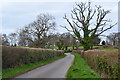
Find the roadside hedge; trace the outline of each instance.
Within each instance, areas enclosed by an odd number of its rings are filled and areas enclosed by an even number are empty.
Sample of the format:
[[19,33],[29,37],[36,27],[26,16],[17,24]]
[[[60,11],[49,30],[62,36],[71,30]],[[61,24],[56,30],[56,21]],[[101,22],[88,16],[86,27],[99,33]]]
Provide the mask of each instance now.
[[2,46],[2,68],[4,69],[9,68],[13,68],[17,66],[19,66],[25,64],[33,63],[41,61],[50,59],[51,58],[63,55],[65,53],[61,50],[54,50],[48,49],[34,48],[19,48],[21,47],[17,48],[19,47],[14,47]]
[[78,50],[80,51],[73,51],[80,54],[81,54],[84,59],[85,59],[87,63],[91,68],[97,72],[104,78],[118,78],[119,77],[120,79],[120,71],[119,73],[120,69],[120,65],[118,59],[119,55],[119,51],[117,50],[94,50],[82,51]]

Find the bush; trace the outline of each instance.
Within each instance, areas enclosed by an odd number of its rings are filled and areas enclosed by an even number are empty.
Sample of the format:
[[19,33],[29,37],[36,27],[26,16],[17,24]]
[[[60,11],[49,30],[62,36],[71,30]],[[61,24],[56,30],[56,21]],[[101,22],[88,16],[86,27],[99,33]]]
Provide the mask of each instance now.
[[74,53],[82,54],[81,53],[82,50],[72,50],[73,54]]
[[97,71],[101,74],[104,73],[108,75],[113,78],[117,78],[119,74],[118,69],[119,71],[118,67],[119,69],[118,65],[119,67],[118,58],[118,53],[120,53],[116,50],[111,50],[113,51],[109,50],[89,50],[84,52],[84,57],[83,55],[84,58],[91,67],[92,68]]
[[41,61],[50,59],[51,58],[63,55],[65,53],[61,50],[53,50],[47,49],[33,48],[26,48],[12,47],[2,46],[2,63],[3,61],[2,65],[3,69],[7,68],[11,68],[25,64],[33,63]]
[[108,48],[115,49],[119,49],[117,45],[105,45],[101,47],[104,48]]
[[100,74],[102,75],[104,73],[108,75],[110,77],[115,78],[120,77],[119,74],[120,74],[119,69],[120,71],[120,65],[118,61],[118,57],[119,53],[117,50],[95,50],[81,51],[79,50],[78,52],[77,50],[72,52],[76,52],[82,55],[83,58],[85,59],[89,66]]
[[72,50],[73,53],[76,53],[81,55],[82,57],[84,54],[84,50]]

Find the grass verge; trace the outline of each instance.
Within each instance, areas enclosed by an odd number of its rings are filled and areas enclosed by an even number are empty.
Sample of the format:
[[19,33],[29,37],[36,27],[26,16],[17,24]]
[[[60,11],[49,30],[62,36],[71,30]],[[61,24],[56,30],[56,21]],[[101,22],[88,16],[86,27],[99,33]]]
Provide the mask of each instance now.
[[11,68],[3,70],[2,74],[2,78],[9,78],[17,75],[28,71],[36,68],[41,66],[52,62],[65,57],[66,56],[64,53],[64,55],[57,57],[55,57],[51,59],[45,61],[41,61],[36,63],[27,64],[13,68]]
[[2,71],[0,71],[0,80],[2,79]]
[[78,54],[72,53],[75,57],[73,64],[69,69],[66,76],[68,79],[71,78],[100,78],[100,76],[98,75],[93,71],[91,69],[85,62],[83,58]]

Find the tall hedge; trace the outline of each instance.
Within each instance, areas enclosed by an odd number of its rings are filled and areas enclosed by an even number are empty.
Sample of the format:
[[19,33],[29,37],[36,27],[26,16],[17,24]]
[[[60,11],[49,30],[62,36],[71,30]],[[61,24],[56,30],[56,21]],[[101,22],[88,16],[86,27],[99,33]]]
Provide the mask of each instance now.
[[64,52],[60,50],[54,50],[46,49],[32,48],[22,48],[12,47],[2,46],[2,67],[3,69],[7,68],[11,68],[25,64],[33,63],[45,60],[47,60],[54,57],[60,56],[64,54]]
[[[120,65],[118,60],[119,52],[120,51],[114,50],[94,50],[82,51],[80,50],[76,51],[78,50],[74,51],[76,50],[72,51],[80,54],[82,55],[82,56],[86,61],[91,68],[98,72],[101,76],[105,78],[105,77],[118,78],[119,77],[120,79]],[[104,76],[107,75],[109,76]]]

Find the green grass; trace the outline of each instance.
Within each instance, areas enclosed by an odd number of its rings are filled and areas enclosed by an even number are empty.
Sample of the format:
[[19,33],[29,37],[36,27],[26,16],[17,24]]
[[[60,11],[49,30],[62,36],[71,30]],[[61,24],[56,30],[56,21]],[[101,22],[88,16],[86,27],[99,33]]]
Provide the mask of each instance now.
[[[93,46],[93,48],[100,47],[102,46]],[[83,46],[80,46],[79,49],[83,49]]]
[[[58,47],[51,47],[51,49],[58,49]],[[73,49],[73,47],[68,47],[68,49]],[[83,48],[83,46],[80,46],[79,49]],[[75,49],[77,48],[75,47],[74,47]]]
[[116,49],[108,48],[104,48],[102,49],[98,49],[101,50],[120,50],[120,49]]
[[[51,47],[51,49],[58,49],[58,47]],[[83,49],[83,46],[81,46],[77,48],[82,49]],[[93,46],[93,48],[98,47],[102,47],[100,46]],[[73,49],[73,47],[68,47],[68,49]],[[76,47],[75,48],[76,50]]]
[[51,49],[58,49],[58,47],[51,47]]
[[[98,50],[120,50],[120,49],[116,49],[108,48],[102,48]],[[93,46],[93,48],[99,47],[103,47],[101,46]],[[52,47],[52,49],[58,49],[58,47]],[[83,49],[83,46],[80,46],[79,49]],[[68,49],[73,49],[73,47],[68,47]],[[75,47],[75,49],[76,49],[76,48]]]
[[50,63],[54,61],[65,57],[67,55],[61,55],[63,56],[55,57],[53,58],[45,61],[41,61],[36,63],[27,64],[20,66],[19,66],[15,68],[11,68],[3,70],[3,72],[2,77],[5,78],[9,78],[17,75],[25,72],[36,68],[46,64]]
[[92,71],[90,67],[86,64],[83,58],[78,54],[72,53],[75,57],[74,61],[72,65],[69,69],[66,76],[67,76],[68,80],[70,78],[100,78],[100,76],[96,74],[96,73]]

